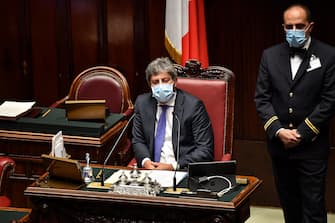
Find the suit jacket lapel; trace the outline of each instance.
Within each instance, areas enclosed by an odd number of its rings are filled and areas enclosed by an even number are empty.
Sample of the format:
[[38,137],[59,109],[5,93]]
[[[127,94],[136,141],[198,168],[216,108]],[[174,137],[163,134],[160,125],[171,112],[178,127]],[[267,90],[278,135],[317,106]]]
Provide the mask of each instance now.
[[292,88],[293,88],[306,72],[307,69],[309,64],[311,55],[312,55],[313,47],[313,41],[312,41],[310,46],[307,51],[300,66],[294,79],[293,82]]
[[[184,111],[184,106],[183,106],[185,98],[184,94],[180,90],[176,89],[177,94],[175,103],[174,112],[177,117],[178,117],[181,126],[183,125],[182,123]],[[172,141],[174,153],[176,156],[178,141],[178,122],[174,116],[173,118]]]
[[[150,140],[151,138],[149,145],[150,152],[153,154],[154,148],[155,130],[156,113],[157,111],[157,103],[155,99],[153,97],[152,100],[150,102],[150,106],[151,107],[147,108],[147,116],[149,121],[148,126],[150,126],[149,130]],[[145,123],[144,124],[145,126]]]
[[280,72],[281,74],[285,74],[285,77],[284,77],[287,82],[290,86],[292,83],[292,73],[290,65],[290,60],[289,49],[288,45],[285,45],[285,48],[281,48],[283,49],[281,53],[280,54],[280,58],[278,62],[279,64],[279,69],[281,69]]

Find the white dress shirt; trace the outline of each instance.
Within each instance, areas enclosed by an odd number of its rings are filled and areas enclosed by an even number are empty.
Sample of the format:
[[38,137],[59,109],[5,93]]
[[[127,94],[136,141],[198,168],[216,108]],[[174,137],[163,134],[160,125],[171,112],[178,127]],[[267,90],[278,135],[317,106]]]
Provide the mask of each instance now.
[[[303,58],[302,59],[299,55],[295,55],[292,57],[290,57],[291,69],[292,76],[292,80],[294,80],[295,77],[300,66],[302,62]],[[309,48],[311,40],[311,37],[309,37],[306,42],[303,48],[307,50]]]
[[[175,93],[172,99],[165,104],[169,106],[166,111],[166,126],[165,137],[161,153],[160,162],[163,163],[172,164],[173,168],[175,169],[177,168],[177,164],[174,153],[173,149],[172,138],[173,117],[174,106],[175,104],[176,95]],[[161,104],[157,104],[157,108],[155,126],[155,136],[156,134],[158,121],[161,113],[162,111]],[[152,160],[150,158],[146,158],[142,160],[142,166],[144,165],[145,161],[150,160]]]

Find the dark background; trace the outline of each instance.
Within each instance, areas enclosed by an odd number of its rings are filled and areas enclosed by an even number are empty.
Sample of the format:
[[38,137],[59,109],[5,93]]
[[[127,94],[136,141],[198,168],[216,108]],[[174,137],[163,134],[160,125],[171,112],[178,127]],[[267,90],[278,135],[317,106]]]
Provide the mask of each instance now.
[[[66,95],[75,76],[88,67],[99,65],[107,65],[119,69],[129,81],[133,102],[140,93],[147,91],[144,72],[146,65],[154,58],[167,55],[164,45],[164,21],[165,0],[12,0],[2,2],[2,11],[0,15],[0,100],[36,100],[38,105],[47,106]],[[235,120],[234,133],[235,143],[234,158],[238,159],[238,174],[254,175],[263,180],[263,185],[253,197],[252,202],[259,205],[278,205],[277,199],[272,181],[271,168],[264,141],[265,135],[256,113],[253,98],[259,62],[262,50],[284,40],[282,25],[282,11],[294,1],[279,1],[205,0],[205,5],[209,58],[209,64],[225,66],[236,74],[235,99]],[[335,38],[334,26],[335,16],[330,0],[324,1],[300,1],[310,7],[315,25],[312,35],[334,46]],[[329,190],[335,186],[333,177],[335,172],[335,153],[333,148],[331,153],[328,182],[328,209],[335,212],[335,202],[329,199],[335,197],[334,192]],[[333,138],[331,144],[334,148],[335,142]],[[333,122],[332,135],[335,126]]]

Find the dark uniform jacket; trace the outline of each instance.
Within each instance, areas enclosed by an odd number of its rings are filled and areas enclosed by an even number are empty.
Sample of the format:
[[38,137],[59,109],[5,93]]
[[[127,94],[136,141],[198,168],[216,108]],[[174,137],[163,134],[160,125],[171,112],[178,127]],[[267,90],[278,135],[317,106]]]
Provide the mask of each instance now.
[[[179,162],[180,168],[186,168],[188,163],[203,161],[213,161],[213,149],[214,147],[212,127],[206,110],[202,101],[195,97],[179,89],[176,89],[177,93],[174,110],[174,112],[180,121],[181,132],[180,133],[180,151]],[[133,123],[133,133],[132,143],[135,154],[135,157],[138,165],[141,166],[142,160],[147,157],[153,159],[154,147],[155,122],[157,106],[157,101],[153,98],[151,93],[139,95],[135,103],[135,115]],[[178,138],[177,140],[178,130],[178,124],[175,117],[173,120],[172,138],[173,150],[176,157],[177,152]]]
[[[290,51],[287,43],[279,44],[264,50],[260,65],[255,97],[256,107],[268,137],[268,145],[270,154],[276,157],[288,157],[300,159],[323,159],[327,157],[329,150],[328,133],[329,135],[328,127],[330,119],[334,115],[335,99],[335,48],[312,38],[311,43],[307,51],[294,79],[292,81],[292,76],[290,62]],[[286,128],[297,129],[302,137],[302,142],[295,148],[285,150],[280,140],[276,136],[276,132],[281,128]]]

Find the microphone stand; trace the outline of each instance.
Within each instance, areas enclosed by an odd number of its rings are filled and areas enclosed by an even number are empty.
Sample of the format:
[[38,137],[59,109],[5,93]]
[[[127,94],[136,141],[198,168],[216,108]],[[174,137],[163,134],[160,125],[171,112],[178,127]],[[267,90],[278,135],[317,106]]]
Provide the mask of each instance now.
[[180,121],[178,117],[174,111],[173,114],[173,115],[177,121],[178,125],[177,138],[177,144],[176,159],[177,165],[174,173],[173,180],[173,191],[176,191],[176,173],[179,168],[179,164],[180,148],[180,139],[181,125]]
[[111,155],[114,151],[116,147],[119,143],[121,139],[124,135],[128,127],[130,122],[131,122],[135,115],[135,112],[129,119],[125,126],[123,128],[117,139],[114,144],[108,155],[105,160],[103,164],[103,167],[101,171],[101,186],[104,186],[104,172],[105,166]]

